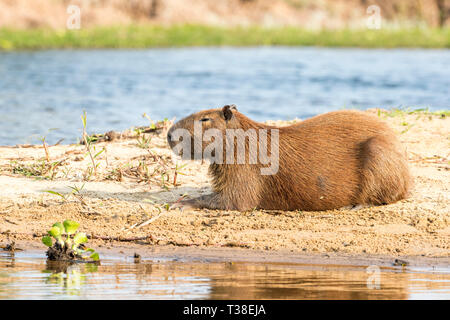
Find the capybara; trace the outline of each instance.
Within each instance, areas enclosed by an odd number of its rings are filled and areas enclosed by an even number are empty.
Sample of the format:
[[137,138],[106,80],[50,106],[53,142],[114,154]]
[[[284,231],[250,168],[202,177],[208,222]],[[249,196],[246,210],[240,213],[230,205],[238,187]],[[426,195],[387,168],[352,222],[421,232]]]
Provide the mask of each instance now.
[[[392,129],[377,117],[364,112],[353,110],[336,111],[316,116],[293,125],[282,127],[271,126],[253,121],[238,111],[235,105],[228,105],[221,108],[202,111],[191,115],[175,123],[168,132],[168,141],[172,151],[181,141],[190,142],[188,152],[182,154],[185,159],[210,159],[209,173],[212,178],[213,193],[193,199],[182,201],[182,206],[213,209],[246,211],[253,209],[282,210],[325,210],[358,205],[379,205],[393,203],[407,196],[412,183],[405,152]],[[263,163],[256,161],[249,151],[259,141],[258,150],[262,148],[261,141],[266,141],[267,154],[271,156],[277,152],[277,170],[270,174],[263,174],[261,169],[270,167],[267,160]],[[239,136],[245,138],[245,160],[237,163],[228,163],[224,159],[231,154],[236,157],[239,150],[236,146]],[[203,138],[197,141],[197,149],[195,149],[195,127],[201,125],[202,133],[214,128],[213,134],[222,134],[210,140]],[[188,133],[191,140],[186,141],[174,138],[178,128]],[[223,143],[208,155],[208,144],[223,137]],[[213,157],[220,150],[224,151],[222,162]],[[266,140],[262,139],[264,128],[267,132]],[[234,149],[225,149],[227,143],[231,144]],[[244,134],[253,130],[257,136]],[[228,132],[237,132],[236,136],[228,136]]]

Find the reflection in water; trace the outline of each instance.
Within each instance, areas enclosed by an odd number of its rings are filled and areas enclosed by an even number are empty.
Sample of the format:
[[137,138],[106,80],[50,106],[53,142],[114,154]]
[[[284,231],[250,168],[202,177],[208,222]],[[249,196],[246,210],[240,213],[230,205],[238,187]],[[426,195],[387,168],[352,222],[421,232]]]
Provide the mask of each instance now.
[[324,266],[266,263],[262,264],[246,263],[215,262],[145,261],[136,265],[131,258],[127,261],[116,259],[103,260],[101,265],[89,264],[80,264],[64,265],[46,262],[43,256],[31,256],[24,253],[13,255],[0,253],[0,299],[167,299],[379,299],[450,298],[450,274],[448,270],[414,272],[395,268],[381,268],[380,277],[380,289],[369,289],[367,285],[368,274],[365,267],[341,266]]
[[62,262],[46,261],[46,269],[41,272],[49,274],[45,281],[45,284],[56,285],[63,289],[62,291],[64,295],[65,294],[76,296],[80,296],[82,291],[82,287],[86,284],[86,274],[89,273],[98,271],[98,265],[90,263],[84,264]]

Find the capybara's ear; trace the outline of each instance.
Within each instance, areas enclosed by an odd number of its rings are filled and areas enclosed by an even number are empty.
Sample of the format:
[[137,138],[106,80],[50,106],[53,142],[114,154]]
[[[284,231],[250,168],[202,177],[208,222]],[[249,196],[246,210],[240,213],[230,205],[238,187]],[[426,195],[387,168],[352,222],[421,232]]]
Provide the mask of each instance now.
[[236,106],[234,105],[226,105],[222,108],[222,112],[225,119],[227,121],[231,119],[233,115],[232,110],[237,110]]

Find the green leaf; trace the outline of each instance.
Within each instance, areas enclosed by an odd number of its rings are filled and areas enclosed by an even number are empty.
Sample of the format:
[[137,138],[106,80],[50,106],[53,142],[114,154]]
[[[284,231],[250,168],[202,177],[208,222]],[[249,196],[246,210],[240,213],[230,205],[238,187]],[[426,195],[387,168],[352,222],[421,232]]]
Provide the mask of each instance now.
[[86,129],[87,121],[87,117],[86,112],[84,109],[83,114],[81,117],[84,129],[85,127]]
[[43,244],[44,244],[49,247],[51,247],[53,245],[52,240],[53,239],[49,236],[44,236],[42,239]]
[[97,261],[99,260],[99,255],[96,251],[95,253],[93,253],[90,257],[92,260]]
[[88,241],[87,235],[84,233],[80,233],[82,232],[78,233],[74,236],[73,241],[76,246],[80,244],[85,243]]
[[184,164],[180,166],[179,167],[177,163],[176,167],[176,170],[180,170],[187,166],[189,164],[187,163],[185,164]]
[[66,233],[70,235],[74,233],[75,233],[79,226],[79,223],[71,220],[65,220],[63,223]]
[[96,156],[98,156],[103,152],[105,151],[104,147],[103,149],[99,151],[99,152],[94,155],[94,159],[98,157]]
[[61,236],[64,232],[64,227],[62,223],[58,222],[52,225],[54,226],[51,227],[57,227],[61,230],[60,231]]
[[52,236],[57,239],[59,239],[61,236],[61,231],[59,227],[55,226],[54,226],[49,230],[48,234]]
[[45,190],[43,191],[51,194],[57,195],[64,199],[66,199],[64,195],[58,192],[50,190]]

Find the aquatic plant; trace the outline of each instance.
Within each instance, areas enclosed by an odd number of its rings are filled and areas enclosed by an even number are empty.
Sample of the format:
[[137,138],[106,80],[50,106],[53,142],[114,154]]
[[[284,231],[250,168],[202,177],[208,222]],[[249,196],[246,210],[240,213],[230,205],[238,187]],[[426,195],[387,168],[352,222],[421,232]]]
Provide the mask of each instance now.
[[[61,261],[74,260],[87,261],[85,260],[99,261],[99,255],[93,248],[86,248],[84,244],[87,243],[88,239],[86,234],[82,232],[76,233],[80,223],[70,220],[66,220],[62,223],[58,222],[54,223],[51,229],[49,230],[47,235],[42,238],[42,242],[48,247],[47,254],[48,259]],[[52,243],[54,239],[56,243]]]

